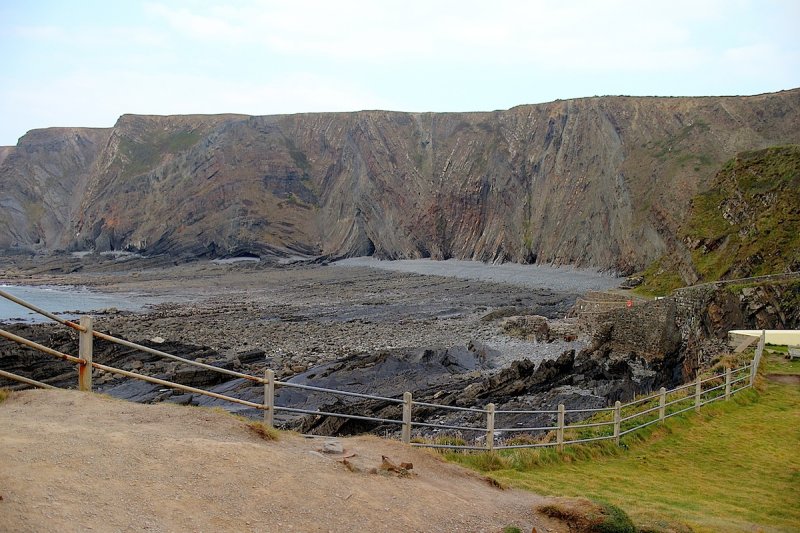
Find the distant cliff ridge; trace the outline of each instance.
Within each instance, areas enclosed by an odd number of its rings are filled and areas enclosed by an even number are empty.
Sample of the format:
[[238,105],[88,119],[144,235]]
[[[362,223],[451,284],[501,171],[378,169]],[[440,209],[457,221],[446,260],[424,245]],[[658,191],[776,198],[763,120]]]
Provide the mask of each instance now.
[[689,212],[691,198],[708,189],[721,164],[741,151],[800,142],[800,89],[758,96],[685,98],[599,97],[520,106],[506,111],[471,113],[405,113],[380,111],[252,117],[237,115],[189,116],[122,116],[112,129],[59,128],[30,131],[16,147],[0,149],[0,250],[131,250],[187,256],[223,256],[247,253],[263,256],[306,255],[455,258],[579,265],[630,272],[683,245],[677,229]]

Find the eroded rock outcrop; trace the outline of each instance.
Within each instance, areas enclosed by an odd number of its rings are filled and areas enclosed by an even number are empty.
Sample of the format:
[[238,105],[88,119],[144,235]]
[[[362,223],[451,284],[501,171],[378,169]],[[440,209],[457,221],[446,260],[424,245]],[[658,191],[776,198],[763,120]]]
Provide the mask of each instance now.
[[800,329],[800,273],[776,276],[772,280],[732,283],[720,282],[679,289],[669,298],[677,303],[678,309],[676,319],[681,335],[682,350],[688,367],[695,367],[706,363],[727,346],[729,330],[738,329]]

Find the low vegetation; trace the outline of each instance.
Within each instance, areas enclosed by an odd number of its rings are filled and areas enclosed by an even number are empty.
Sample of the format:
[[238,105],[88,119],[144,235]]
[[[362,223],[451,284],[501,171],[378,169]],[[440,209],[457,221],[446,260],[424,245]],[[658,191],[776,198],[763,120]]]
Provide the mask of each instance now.
[[[796,498],[800,485],[800,455],[797,451],[800,440],[800,390],[797,386],[768,383],[761,377],[760,390],[741,391],[729,401],[704,406],[699,414],[686,413],[622,438],[620,448],[608,443],[569,447],[561,454],[553,450],[517,450],[478,454],[446,454],[449,459],[484,472],[502,485],[528,489],[545,495],[588,498],[620,506],[628,512],[640,531],[738,531],[752,531],[762,528],[774,531],[794,531],[800,520],[800,510]],[[765,357],[764,374],[799,371],[781,355],[770,354]]]
[[0,403],[4,402],[8,397],[11,393],[11,391],[7,389],[4,389],[0,388]]
[[269,441],[274,441],[279,440],[280,432],[276,429],[267,425],[262,422],[255,421],[247,422],[247,427],[254,433],[263,439]]
[[644,297],[664,296],[669,294],[674,290],[686,285],[679,274],[676,266],[670,263],[668,256],[664,256],[649,265],[644,271],[639,274],[645,281],[639,286],[632,290],[635,293]]
[[555,498],[550,502],[539,507],[538,510],[547,516],[558,519],[570,524],[570,529],[574,528],[579,531],[602,533],[636,533],[636,528],[628,515],[620,508],[607,502],[595,501],[582,498],[575,499],[567,498]]
[[703,279],[712,280],[727,277],[741,277],[781,272],[800,259],[797,254],[800,249],[800,212],[796,209],[800,202],[800,146],[782,146],[759,151],[742,153],[725,165],[710,190],[698,196],[693,202],[692,213],[684,229],[685,238],[692,243],[692,256],[695,267]]
[[770,374],[779,375],[800,375],[800,359],[788,359],[788,350],[786,346],[777,346],[767,345],[766,351],[773,354],[770,360],[769,370]]
[[[718,173],[710,188],[693,199],[690,214],[679,233],[679,237],[689,250],[693,268],[703,282],[764,275],[797,270],[800,266],[800,192],[800,145],[789,145],[741,153],[726,163]],[[666,254],[641,273],[646,280],[638,289],[639,293],[662,295],[682,284],[676,261]]]
[[124,176],[129,178],[151,171],[168,154],[176,154],[189,148],[200,140],[200,135],[193,131],[179,131],[169,132],[159,131],[147,136],[145,140],[137,140],[126,138],[122,138],[119,145],[120,153],[125,160],[117,162],[122,165]]

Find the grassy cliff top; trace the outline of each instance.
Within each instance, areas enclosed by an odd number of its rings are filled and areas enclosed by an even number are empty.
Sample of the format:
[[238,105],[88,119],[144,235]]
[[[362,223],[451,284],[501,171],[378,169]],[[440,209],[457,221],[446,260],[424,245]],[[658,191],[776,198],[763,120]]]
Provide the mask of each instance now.
[[[693,199],[689,216],[681,228],[680,237],[688,251],[689,267],[702,282],[765,275],[800,270],[800,145],[787,145],[739,154],[727,162],[717,174],[710,188]],[[680,269],[673,257],[664,256],[644,271],[645,283],[642,290],[657,293],[664,293],[685,283],[687,277],[679,275]]]

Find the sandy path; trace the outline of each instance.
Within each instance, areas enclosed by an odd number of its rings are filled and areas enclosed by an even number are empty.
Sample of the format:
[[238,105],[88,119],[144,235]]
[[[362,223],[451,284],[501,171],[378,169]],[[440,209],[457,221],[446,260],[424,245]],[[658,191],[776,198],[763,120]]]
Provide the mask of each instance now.
[[[141,405],[73,391],[27,391],[13,394],[0,405],[0,531],[146,531],[460,532],[493,532],[513,524],[525,531],[559,531],[561,526],[533,514],[533,506],[542,500],[534,494],[493,488],[479,476],[442,461],[433,453],[370,437],[342,439],[347,453],[356,453],[352,460],[364,472],[352,472],[334,459],[315,453],[323,441],[285,434],[278,443],[261,440],[234,417],[212,410],[171,405]],[[413,461],[414,477],[366,473],[367,468],[380,465],[382,454],[396,462]]]

